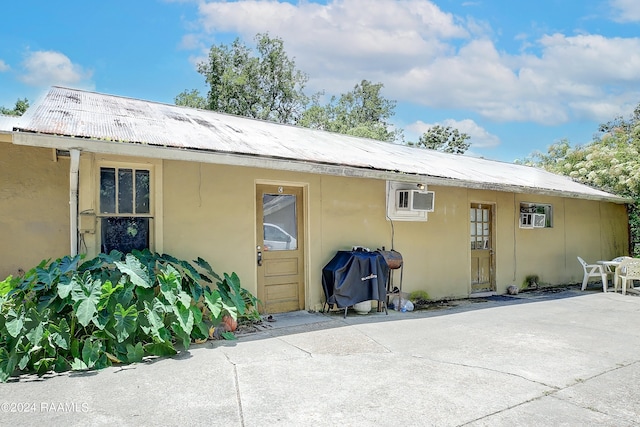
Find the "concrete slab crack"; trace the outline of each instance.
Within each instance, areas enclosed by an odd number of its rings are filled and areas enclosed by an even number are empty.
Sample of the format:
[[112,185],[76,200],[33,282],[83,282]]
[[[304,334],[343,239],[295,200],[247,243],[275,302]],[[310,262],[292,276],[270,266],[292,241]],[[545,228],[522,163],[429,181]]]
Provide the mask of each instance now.
[[233,376],[235,389],[236,393],[236,397],[238,409],[238,413],[240,421],[240,426],[244,427],[245,425],[242,402],[239,379],[238,377],[237,364],[230,359],[228,355],[225,356],[227,360],[233,367]]

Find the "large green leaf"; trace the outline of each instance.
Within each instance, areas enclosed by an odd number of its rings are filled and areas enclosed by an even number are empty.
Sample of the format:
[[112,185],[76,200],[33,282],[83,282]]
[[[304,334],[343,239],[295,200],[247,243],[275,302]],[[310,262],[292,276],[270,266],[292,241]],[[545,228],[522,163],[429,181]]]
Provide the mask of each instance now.
[[139,362],[143,360],[144,355],[144,351],[142,343],[138,342],[135,346],[128,344],[126,346],[127,350],[127,354],[126,356],[129,363]]
[[116,293],[115,298],[116,296],[116,301],[124,306],[130,306],[134,296],[134,289],[152,289],[150,288],[145,288],[137,287],[132,283],[124,283],[124,288],[120,291]]
[[36,268],[37,277],[39,281],[44,285],[46,289],[50,289],[54,283],[56,283],[60,273],[57,262],[53,262],[48,268],[39,268],[41,267]]
[[172,342],[165,342],[161,343],[151,343],[144,345],[144,349],[147,354],[160,357],[165,356],[169,356],[177,354],[177,352],[171,343]]
[[200,275],[196,269],[189,263],[188,262],[183,260],[179,262],[179,264],[183,269],[185,274],[193,281],[197,282],[203,279],[201,277]]
[[240,314],[244,314],[245,309],[245,305],[244,300],[242,296],[242,289],[240,283],[240,279],[234,271],[230,277],[226,272],[224,275],[224,280],[221,285],[221,291],[227,291],[225,295],[230,301],[237,309]]
[[53,368],[55,372],[61,372],[66,371],[70,369],[70,364],[62,355],[58,355],[56,358]]
[[182,340],[183,347],[186,351],[189,348],[191,340],[190,336],[190,332],[186,332],[180,325],[178,322],[174,322],[171,326],[171,328],[176,336],[178,338]]
[[100,341],[96,340],[89,340],[84,341],[82,349],[82,361],[90,368],[94,366],[100,357],[102,351],[102,347]]
[[220,335],[226,340],[237,340],[237,337],[232,333],[234,332],[225,331],[227,332],[224,332]]
[[222,310],[222,299],[219,291],[215,290],[212,292],[205,290],[204,296],[204,300],[205,304],[211,313],[212,319],[220,319]]
[[113,315],[115,322],[114,329],[115,329],[118,342],[123,342],[136,330],[138,313],[137,312],[136,306],[131,306],[126,309],[120,304],[117,304]]
[[18,360],[15,352],[9,353],[6,348],[0,347],[0,382],[6,382],[9,377],[14,373]]
[[76,282],[72,280],[70,283],[66,284],[58,284],[57,286],[57,290],[58,296],[62,299],[66,298],[71,292]]
[[99,297],[94,298],[96,299],[87,298],[79,302],[76,307],[75,310],[76,315],[80,324],[85,327],[92,321],[97,312],[96,305],[98,301]]
[[107,280],[102,284],[101,289],[101,293],[98,305],[97,304],[97,309],[100,310],[107,308],[110,308],[111,304],[112,297],[116,291],[118,291],[124,288],[123,284],[119,283],[114,287],[111,281]]
[[126,254],[125,263],[117,261],[113,262],[121,272],[129,277],[130,281],[136,285],[145,288],[153,287],[153,283],[150,280],[149,275],[146,269],[134,255]]
[[200,257],[198,257],[196,261],[195,259],[194,262],[217,280],[222,282],[222,278],[216,273],[214,271],[208,262]]
[[80,359],[76,357],[74,359],[71,364],[71,369],[74,370],[85,370],[89,369],[89,368],[85,362]]
[[84,272],[83,276],[77,276],[73,282],[74,286],[71,293],[72,300],[74,301],[74,310],[79,323],[85,327],[89,324],[97,312],[97,306],[99,302],[102,291],[101,281],[97,280],[93,280],[88,272]]
[[153,336],[162,341],[164,341],[163,337],[161,336],[160,331],[164,326],[164,307],[161,302],[156,300],[153,306],[147,301],[144,302],[145,308],[145,313],[150,329],[149,333]]
[[14,287],[14,280],[12,276],[10,275],[0,282],[0,296],[4,296],[8,294]]
[[189,282],[189,289],[191,293],[191,297],[192,297],[194,301],[199,301],[202,296],[204,292],[204,289],[200,286],[198,282]]
[[31,344],[35,346],[40,344],[41,339],[42,340],[44,333],[44,327],[45,325],[41,322],[34,326],[36,327],[30,329],[25,335],[27,339]]
[[155,292],[154,288],[144,288],[136,287],[134,291],[135,295],[136,295],[137,301],[141,308],[145,301],[150,303],[154,300],[155,296]]
[[67,351],[70,347],[70,328],[66,320],[63,317],[58,325],[50,323],[48,326],[49,336],[49,341],[54,345]]
[[165,298],[172,306],[176,304],[178,294],[180,291],[180,282],[181,278],[179,272],[175,268],[170,265],[164,267],[161,272],[157,276],[158,280],[160,284],[160,288],[161,292]]
[[100,257],[96,257],[83,263],[79,266],[78,267],[78,271],[82,273],[82,272],[89,271],[94,271],[99,269],[103,267],[104,262],[103,261]]
[[19,336],[22,331],[25,319],[24,313],[24,309],[20,309],[19,313],[17,313],[12,309],[10,309],[7,315],[7,320],[5,324],[5,328],[10,335],[15,338]]
[[59,260],[59,270],[60,274],[65,274],[69,272],[77,269],[78,263],[83,256],[84,255],[77,255],[73,257],[66,256]]
[[41,358],[36,361],[35,360],[34,367],[36,370],[37,375],[41,377],[51,370],[55,362],[55,358],[49,357],[45,357],[47,358]]
[[190,334],[193,327],[194,322],[194,318],[193,314],[189,308],[189,306],[185,306],[180,303],[176,303],[173,307],[173,311],[182,330],[188,335]]
[[109,264],[114,264],[118,261],[122,260],[123,254],[123,253],[116,250],[113,250],[108,254],[103,253],[99,254],[99,257],[104,263]]

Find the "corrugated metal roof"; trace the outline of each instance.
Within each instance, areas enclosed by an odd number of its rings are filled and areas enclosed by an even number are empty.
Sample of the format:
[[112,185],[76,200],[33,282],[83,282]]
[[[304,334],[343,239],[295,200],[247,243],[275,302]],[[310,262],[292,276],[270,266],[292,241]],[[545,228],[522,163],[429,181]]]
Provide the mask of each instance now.
[[501,188],[508,192],[520,187],[523,192],[548,192],[571,196],[624,202],[625,199],[580,184],[566,177],[553,174],[537,168],[418,148],[229,115],[208,111],[53,86],[46,95],[27,111],[19,128],[23,132],[88,138],[96,140],[133,143],[241,155],[292,160],[327,165],[337,165],[376,171],[415,175],[455,181],[461,186],[472,185],[476,187]]
[[20,118],[19,116],[12,116],[0,114],[0,132],[8,132],[12,131],[15,126],[17,126],[18,122],[19,122]]

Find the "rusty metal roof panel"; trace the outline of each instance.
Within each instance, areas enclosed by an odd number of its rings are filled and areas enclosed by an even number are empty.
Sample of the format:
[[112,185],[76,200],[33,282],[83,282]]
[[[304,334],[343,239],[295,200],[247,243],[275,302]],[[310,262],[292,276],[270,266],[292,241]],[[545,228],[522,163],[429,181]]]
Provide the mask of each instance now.
[[536,168],[466,156],[452,154],[281,124],[172,105],[58,87],[52,87],[44,98],[28,110],[20,127],[21,131],[127,143],[133,143],[300,161],[418,175],[508,188],[519,187],[533,191],[544,190],[591,197],[614,198],[617,197],[575,182],[571,179]]

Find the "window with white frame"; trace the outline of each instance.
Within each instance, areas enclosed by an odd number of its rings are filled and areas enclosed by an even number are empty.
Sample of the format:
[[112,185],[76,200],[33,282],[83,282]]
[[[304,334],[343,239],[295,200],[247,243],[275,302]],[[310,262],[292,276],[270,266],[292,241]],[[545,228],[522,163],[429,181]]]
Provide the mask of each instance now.
[[148,168],[105,166],[100,168],[99,183],[99,217],[101,232],[101,252],[109,253],[112,249],[127,253],[135,249],[140,250],[150,248],[153,214],[151,206],[151,170]]
[[527,202],[520,202],[520,209],[519,224],[520,228],[530,229],[543,228],[553,228],[553,209],[552,205],[548,204],[531,203]]

